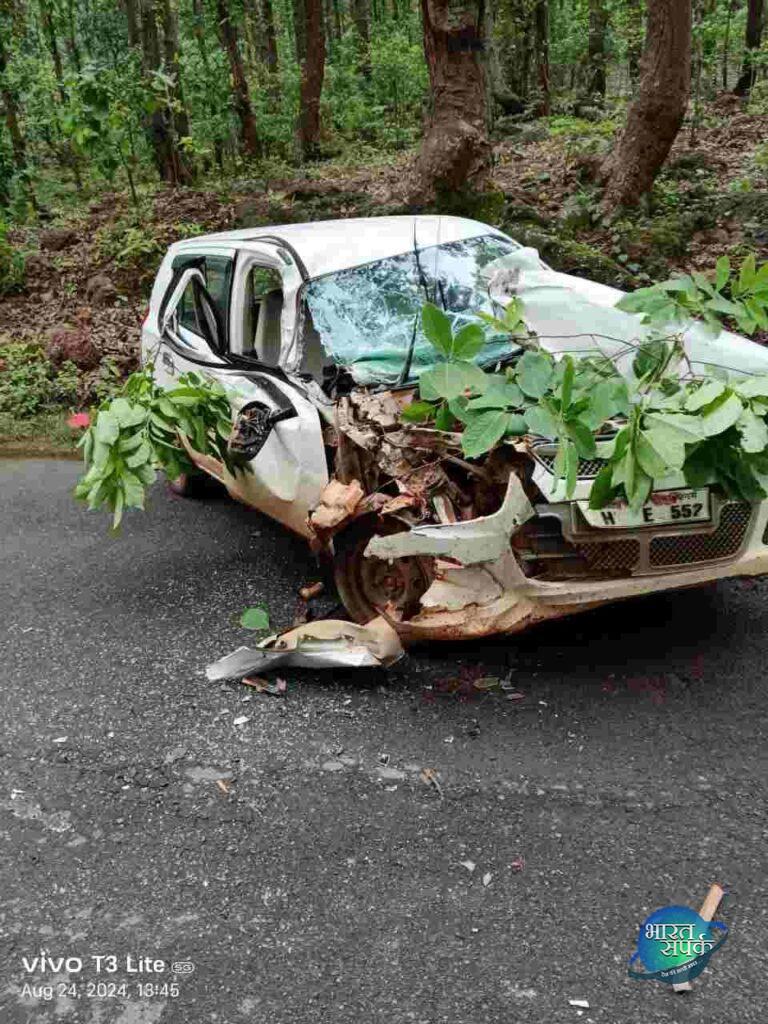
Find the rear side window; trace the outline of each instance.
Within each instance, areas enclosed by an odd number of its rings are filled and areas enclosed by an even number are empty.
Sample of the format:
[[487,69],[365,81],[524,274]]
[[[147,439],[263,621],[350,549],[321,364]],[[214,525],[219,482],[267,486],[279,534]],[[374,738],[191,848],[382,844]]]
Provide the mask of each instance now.
[[[228,325],[231,285],[234,261],[227,256],[210,256],[190,258],[189,263],[199,266],[205,277],[207,289],[219,313],[225,340],[228,336]],[[202,336],[191,284],[185,291],[178,308],[178,312],[180,325],[198,335]]]

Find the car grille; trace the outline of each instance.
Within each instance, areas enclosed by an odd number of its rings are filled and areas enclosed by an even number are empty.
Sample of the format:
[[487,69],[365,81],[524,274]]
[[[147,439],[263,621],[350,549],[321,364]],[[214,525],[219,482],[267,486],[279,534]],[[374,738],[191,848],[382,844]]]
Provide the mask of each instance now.
[[513,545],[522,561],[528,575],[542,579],[596,579],[623,578],[666,570],[681,566],[695,566],[734,557],[744,545],[753,515],[752,505],[742,502],[726,502],[720,506],[718,525],[710,532],[692,530],[676,533],[642,530],[638,537],[616,537],[610,540],[604,539],[604,531],[588,528],[568,539],[563,533],[560,516],[544,513],[529,522],[513,539]]
[[735,555],[743,544],[752,515],[752,508],[749,503],[734,502],[725,505],[722,509],[718,528],[712,533],[707,534],[697,533],[654,537],[650,544],[650,564],[655,567],[689,564],[712,561]]
[[[536,445],[532,451],[533,456],[549,473],[554,473],[554,466],[557,449],[557,445]],[[585,459],[579,458],[577,476],[581,479],[592,479],[596,477],[604,465],[604,460],[598,459]]]

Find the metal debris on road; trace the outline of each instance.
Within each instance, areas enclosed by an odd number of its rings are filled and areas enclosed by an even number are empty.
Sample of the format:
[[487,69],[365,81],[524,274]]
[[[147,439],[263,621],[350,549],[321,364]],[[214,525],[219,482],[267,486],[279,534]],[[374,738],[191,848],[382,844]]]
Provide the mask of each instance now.
[[363,625],[341,620],[323,620],[298,626],[283,633],[272,636],[261,642],[257,648],[241,647],[206,667],[206,675],[209,681],[244,677],[255,671],[262,672],[281,666],[316,668],[340,668],[387,667],[401,658],[404,652],[397,633],[383,617],[380,616]]

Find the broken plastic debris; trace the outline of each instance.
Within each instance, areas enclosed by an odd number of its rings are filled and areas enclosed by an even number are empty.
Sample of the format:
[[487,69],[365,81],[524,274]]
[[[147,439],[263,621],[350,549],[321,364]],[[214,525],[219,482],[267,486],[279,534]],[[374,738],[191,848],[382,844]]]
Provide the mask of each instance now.
[[591,1006],[587,1000],[577,999],[569,999],[569,1005],[575,1007],[583,1008],[587,1009]]
[[475,871],[476,866],[475,862],[469,860],[460,862],[460,865],[467,869],[470,874]]
[[483,875],[482,879],[482,883],[485,888],[491,883],[492,879],[492,873],[488,872]]
[[233,719],[233,725],[238,726],[242,725],[246,723],[250,720],[251,717],[243,715],[244,716],[239,716]]
[[281,666],[317,668],[348,667],[387,667],[401,658],[404,652],[397,633],[384,618],[378,617],[363,626],[342,620],[322,620],[296,627],[282,634],[269,637],[256,648],[241,647],[205,668],[208,681],[245,677],[253,672],[263,672]]

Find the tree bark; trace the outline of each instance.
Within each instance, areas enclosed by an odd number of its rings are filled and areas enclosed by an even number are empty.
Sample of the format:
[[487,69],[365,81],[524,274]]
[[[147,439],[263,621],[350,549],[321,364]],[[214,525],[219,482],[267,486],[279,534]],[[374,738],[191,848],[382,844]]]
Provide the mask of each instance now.
[[216,0],[220,36],[222,45],[226,52],[229,61],[235,109],[241,125],[241,149],[246,156],[253,157],[260,155],[261,149],[247,81],[239,48],[237,30],[230,17],[227,0]]
[[[148,119],[146,129],[159,175],[164,180],[174,185],[187,183],[192,178],[179,147],[179,139],[186,115],[182,114],[179,122],[174,111],[175,87],[170,90],[169,102],[158,100]],[[161,70],[172,75],[178,49],[178,27],[174,28],[173,12],[169,0],[162,0],[163,8],[158,10],[158,0],[141,0],[141,31],[142,67],[146,76]],[[163,20],[165,61],[161,49],[159,24]],[[166,66],[166,59],[171,59],[171,67]]]
[[748,95],[757,77],[757,65],[755,61],[755,53],[760,49],[763,29],[764,0],[748,0],[747,16],[745,38],[745,50],[741,74],[733,90],[735,95],[742,96]]
[[127,31],[129,47],[133,48],[141,46],[140,18],[138,6],[138,0],[124,0],[124,6],[126,15]]
[[312,159],[317,157],[319,151],[320,133],[320,103],[325,67],[325,37],[322,0],[304,0],[306,15],[305,36],[307,44],[307,52],[301,66],[300,107],[297,135],[299,149],[303,159]]
[[549,116],[551,109],[550,86],[549,49],[549,19],[548,0],[538,0],[534,12],[534,33],[536,56],[537,83],[539,95],[537,110],[537,116]]
[[269,72],[275,76],[279,71],[277,42],[274,11],[272,0],[261,0],[260,9],[260,15],[262,46],[262,60]]
[[491,153],[487,129],[486,79],[484,58],[485,34],[484,0],[421,0],[423,20],[423,42],[431,89],[431,111],[416,164],[420,190],[427,193],[434,191],[461,191],[467,186],[478,189],[485,185],[490,167]]
[[6,124],[10,138],[14,165],[18,173],[24,173],[27,168],[27,160],[25,140],[20,127],[19,104],[17,95],[7,78],[6,72],[8,61],[8,51],[6,47],[6,41],[3,36],[4,26],[0,21],[0,98],[2,98]]
[[601,101],[605,99],[606,91],[606,34],[608,22],[608,14],[605,4],[605,0],[589,0],[589,17],[586,94],[590,97],[598,96]]
[[53,63],[61,103],[66,103],[67,95],[64,81],[63,68],[52,11],[48,0],[39,0],[39,9],[43,31]]
[[307,21],[306,0],[292,0],[295,49],[297,62],[300,66],[306,58],[307,50],[307,32],[306,25]]
[[371,65],[370,42],[370,23],[371,13],[370,0],[352,0],[351,7],[353,21],[357,31],[360,47],[360,57],[359,66],[364,77],[370,78],[372,70]]
[[682,123],[690,92],[691,48],[691,0],[649,0],[645,47],[641,63],[641,73],[638,95],[629,108],[625,128],[615,150],[604,166],[602,174],[607,181],[603,202],[606,209],[636,204],[641,196],[649,191],[668,154]]

